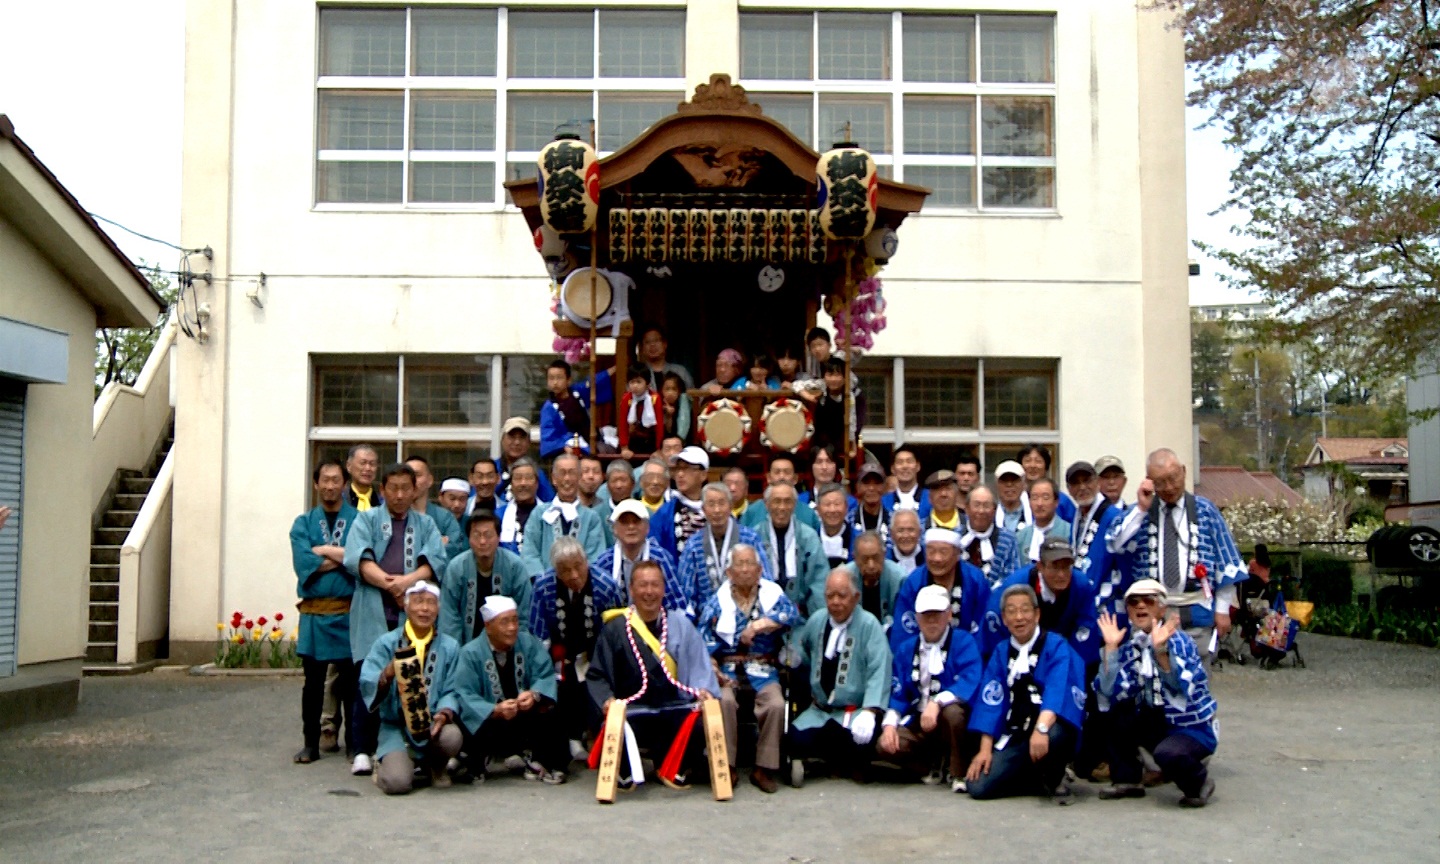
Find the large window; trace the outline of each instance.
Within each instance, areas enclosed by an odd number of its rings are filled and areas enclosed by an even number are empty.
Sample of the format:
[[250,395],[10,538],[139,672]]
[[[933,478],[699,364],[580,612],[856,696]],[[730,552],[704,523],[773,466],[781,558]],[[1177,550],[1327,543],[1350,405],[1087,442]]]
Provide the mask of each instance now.
[[[502,380],[502,358],[491,355],[365,355],[321,355],[313,358],[313,398],[312,425],[309,434],[312,458],[343,457],[351,444],[363,442],[376,446],[382,462],[388,463],[416,453],[430,460],[436,477],[467,476],[472,461],[489,455],[492,430],[498,422],[492,397]],[[528,358],[541,368],[549,358]],[[524,386],[534,386],[534,379],[527,379]],[[543,374],[538,384],[543,397]]]
[[564,128],[587,137],[593,121],[601,153],[616,149],[668,114],[684,97],[685,13],[681,10],[516,10],[489,8],[327,9],[320,9],[315,201],[320,205],[479,209],[504,204],[503,181],[533,175],[538,150]]
[[934,454],[926,466],[954,467],[948,462],[963,452],[979,455],[989,471],[1002,460],[1011,459],[1024,443],[1040,442],[1057,451],[1059,439],[1055,394],[1056,368],[1053,360],[964,358],[897,358],[865,357],[857,367],[866,397],[865,441],[867,448],[887,455],[900,440]]
[[1055,206],[1055,124],[1054,17],[1046,15],[978,15],[906,13],[755,13],[740,15],[740,76],[756,102],[803,140],[822,151],[839,140],[851,140],[875,154],[883,174],[933,189],[926,207],[1011,211],[1053,210]]

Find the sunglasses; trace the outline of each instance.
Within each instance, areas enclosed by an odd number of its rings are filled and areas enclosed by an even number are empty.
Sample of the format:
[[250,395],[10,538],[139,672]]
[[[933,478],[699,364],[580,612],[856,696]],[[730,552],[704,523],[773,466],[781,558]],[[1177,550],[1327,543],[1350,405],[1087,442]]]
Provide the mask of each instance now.
[[1139,595],[1126,598],[1126,606],[1153,605],[1158,605],[1158,598],[1152,595]]

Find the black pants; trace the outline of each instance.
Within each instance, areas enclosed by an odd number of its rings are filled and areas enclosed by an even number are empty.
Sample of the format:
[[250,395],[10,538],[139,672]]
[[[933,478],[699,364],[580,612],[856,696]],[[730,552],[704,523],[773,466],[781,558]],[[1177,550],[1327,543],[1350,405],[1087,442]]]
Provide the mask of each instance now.
[[593,702],[583,679],[577,679],[572,662],[565,661],[563,665],[563,678],[557,684],[557,703],[553,710],[558,712],[559,729],[566,739],[582,740],[587,733],[597,734],[603,720]]
[[[693,713],[688,706],[676,709],[644,714],[628,713],[626,719],[635,734],[638,746],[649,754],[658,769],[669,751],[682,724]],[[705,762],[704,756],[705,738],[703,720],[697,716],[684,752],[678,774],[692,776],[694,771]],[[630,766],[627,753],[622,743],[622,765],[621,777],[636,777],[640,770],[640,766]]]
[[470,762],[472,773],[481,774],[486,757],[502,758],[529,751],[533,759],[550,771],[564,771],[570,762],[568,745],[561,727],[560,716],[554,704],[517,714],[514,718],[506,720],[492,714],[480,727],[475,734],[467,737],[463,748]]
[[993,750],[990,771],[969,784],[969,794],[976,799],[992,799],[1032,794],[1049,795],[1062,783],[1066,765],[1073,759],[1079,731],[1067,721],[1058,718],[1048,732],[1049,745],[1047,753],[1038,763],[1032,760],[1029,751],[1029,734],[1012,736],[1003,750]]
[[[820,727],[801,729],[792,726],[787,735],[788,744],[792,758],[821,760],[826,763],[834,774],[843,776],[854,772],[869,764],[875,758],[875,739],[864,745],[854,743],[850,730],[831,718]],[[874,735],[878,736],[880,731],[878,725]]]
[[[360,692],[358,674],[354,677],[357,682],[353,689],[353,699],[351,705],[351,725],[354,730],[352,755],[359,754],[373,756],[377,748],[380,721],[377,714],[369,709]],[[358,669],[359,664],[354,664]]]
[[1085,676],[1087,695],[1082,732],[1078,748],[1074,758],[1074,765],[1077,776],[1083,779],[1088,777],[1100,763],[1106,760],[1109,737],[1106,730],[1108,725],[1108,715],[1099,711],[1094,684],[1099,666],[1098,662],[1086,665]]
[[354,705],[357,686],[357,668],[351,660],[323,661],[301,655],[304,680],[302,691],[302,728],[305,747],[318,747],[327,673],[331,663],[337,667],[338,675],[335,686],[335,695],[338,713],[344,717],[347,752],[356,752],[357,742],[357,716]]
[[1197,797],[1208,776],[1208,771],[1202,760],[1213,752],[1194,737],[1173,730],[1166,721],[1163,708],[1125,701],[1113,704],[1109,712],[1111,777],[1114,783],[1139,783],[1142,778],[1142,766],[1138,750],[1141,746],[1151,752],[1165,779],[1175,783],[1184,796]]

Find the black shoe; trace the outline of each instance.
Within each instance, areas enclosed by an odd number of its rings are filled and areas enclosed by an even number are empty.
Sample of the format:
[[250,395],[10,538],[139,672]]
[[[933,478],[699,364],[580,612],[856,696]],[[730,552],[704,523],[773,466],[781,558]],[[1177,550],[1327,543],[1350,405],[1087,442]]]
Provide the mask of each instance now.
[[316,746],[308,745],[303,747],[294,755],[293,760],[295,764],[308,764],[317,761],[320,757],[319,749]]
[[1067,806],[1072,805],[1075,801],[1075,797],[1068,785],[1063,782],[1050,793],[1051,801],[1059,806]]
[[1102,800],[1114,800],[1128,798],[1142,798],[1146,796],[1146,791],[1144,785],[1129,783],[1116,783],[1101,788],[1098,793],[1098,797]]
[[1182,797],[1179,803],[1181,807],[1192,808],[1201,808],[1205,807],[1213,794],[1215,787],[1214,779],[1207,777],[1197,796],[1190,796]]

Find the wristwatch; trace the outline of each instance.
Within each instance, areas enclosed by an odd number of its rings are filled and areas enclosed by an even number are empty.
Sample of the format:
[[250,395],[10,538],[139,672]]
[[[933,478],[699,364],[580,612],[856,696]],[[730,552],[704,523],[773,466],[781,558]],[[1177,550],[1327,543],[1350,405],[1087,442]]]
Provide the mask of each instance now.
[[1050,730],[1050,725],[1043,723],[1037,723],[1035,730],[1041,734],[1047,734]]

